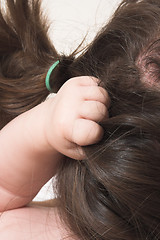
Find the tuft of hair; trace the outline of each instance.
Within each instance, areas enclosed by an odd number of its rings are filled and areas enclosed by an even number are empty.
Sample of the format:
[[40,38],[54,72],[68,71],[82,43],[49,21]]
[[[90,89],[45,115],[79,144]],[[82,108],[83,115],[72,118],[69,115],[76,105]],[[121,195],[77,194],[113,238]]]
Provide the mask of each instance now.
[[34,1],[32,0],[5,0],[5,6],[1,5],[0,12],[0,124],[1,129],[5,124],[18,115],[26,111],[35,106],[44,100],[48,94],[45,85],[45,76],[49,68],[59,57],[55,49],[48,36],[48,26],[46,17],[41,13],[40,2],[39,0]]

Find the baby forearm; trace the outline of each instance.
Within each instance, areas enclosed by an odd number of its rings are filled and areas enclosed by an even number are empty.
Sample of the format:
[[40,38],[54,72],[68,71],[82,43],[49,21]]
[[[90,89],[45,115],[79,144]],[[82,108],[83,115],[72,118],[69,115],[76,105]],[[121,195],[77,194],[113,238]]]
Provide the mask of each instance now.
[[101,140],[103,136],[103,130],[99,123],[108,117],[107,105],[109,107],[109,100],[108,93],[102,87],[98,86],[99,79],[89,77],[76,77],[68,80],[61,88],[54,99],[50,99],[18,117],[6,126],[0,133],[0,195],[5,197],[0,198],[0,210],[4,210],[4,207],[11,208],[19,207],[28,203],[36,194],[40,189],[56,172],[59,162],[66,156],[73,159],[80,160],[85,159],[85,153],[82,146],[94,144]]
[[64,156],[58,152],[52,147],[47,143],[45,136],[45,120],[47,113],[47,102],[44,102],[27,112],[21,115],[12,121],[1,130],[0,135],[0,195],[5,197],[1,197],[0,202],[0,210],[4,210],[5,207],[9,209],[21,206],[27,204],[37,193],[40,189],[56,172],[57,166],[59,162]]

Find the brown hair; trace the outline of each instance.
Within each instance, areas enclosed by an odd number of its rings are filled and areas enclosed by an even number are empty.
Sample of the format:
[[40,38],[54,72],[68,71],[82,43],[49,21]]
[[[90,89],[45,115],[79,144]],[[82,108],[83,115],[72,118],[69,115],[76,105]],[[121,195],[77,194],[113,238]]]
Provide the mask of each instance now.
[[76,51],[69,56],[60,56],[57,52],[47,36],[47,23],[41,15],[39,1],[17,0],[7,0],[7,15],[0,13],[0,97],[0,121],[2,126],[17,115],[36,105],[45,99],[48,93],[45,87],[44,79],[49,67],[59,58],[60,63],[51,76],[51,83],[53,91],[57,91],[68,78],[81,75],[91,75],[99,78],[103,86],[109,93],[111,100],[111,106],[109,110],[109,119],[100,124],[104,127],[104,138],[98,143],[91,146],[83,147],[88,157],[81,162],[66,158],[62,163],[57,176],[57,194],[60,200],[60,212],[63,219],[75,235],[81,239],[90,240],[156,240],[160,239],[160,102],[160,90],[159,86],[160,76],[160,0],[124,0],[117,9],[112,19],[100,32],[92,43],[76,58]]

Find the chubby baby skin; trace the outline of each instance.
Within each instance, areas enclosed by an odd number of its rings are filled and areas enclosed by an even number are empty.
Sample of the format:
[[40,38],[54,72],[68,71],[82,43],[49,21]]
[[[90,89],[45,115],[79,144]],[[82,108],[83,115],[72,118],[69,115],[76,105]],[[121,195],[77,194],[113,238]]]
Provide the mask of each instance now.
[[[30,110],[22,114],[13,120],[2,129],[0,133],[0,143],[1,147],[0,154],[0,196],[1,194],[0,203],[1,218],[0,227],[0,239],[6,239],[10,240],[15,239],[33,239],[38,240],[43,239],[60,239],[67,236],[67,232],[59,219],[56,207],[50,208],[29,204],[45,183],[56,174],[59,162],[66,156],[77,160],[81,160],[85,158],[82,146],[93,144],[101,140],[103,136],[103,128],[98,124],[108,117],[109,98],[106,90],[99,86],[99,80],[93,77],[82,76],[70,79],[63,85],[54,98],[49,99]],[[67,239],[77,239],[74,236]]]

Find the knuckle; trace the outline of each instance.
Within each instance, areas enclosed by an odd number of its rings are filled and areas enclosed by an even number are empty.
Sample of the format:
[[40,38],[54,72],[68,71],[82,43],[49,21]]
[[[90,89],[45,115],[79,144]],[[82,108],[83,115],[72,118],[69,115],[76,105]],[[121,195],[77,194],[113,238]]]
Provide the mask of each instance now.
[[109,95],[107,91],[108,90],[103,89],[105,88],[99,87],[100,89],[99,90],[103,99],[104,103],[109,107],[110,104],[110,100]]
[[95,124],[94,129],[95,130],[91,133],[93,134],[92,139],[92,143],[96,143],[100,141],[102,138],[104,133],[103,129],[99,124],[95,123],[94,126]]
[[97,112],[102,116],[106,116],[108,114],[108,110],[106,106],[102,103],[101,102],[97,102],[96,105]]
[[105,118],[108,117],[108,111],[107,107],[103,105],[103,107],[101,109],[101,114],[103,120]]

